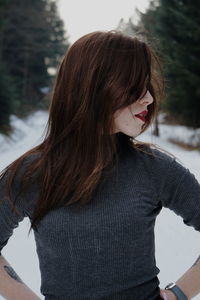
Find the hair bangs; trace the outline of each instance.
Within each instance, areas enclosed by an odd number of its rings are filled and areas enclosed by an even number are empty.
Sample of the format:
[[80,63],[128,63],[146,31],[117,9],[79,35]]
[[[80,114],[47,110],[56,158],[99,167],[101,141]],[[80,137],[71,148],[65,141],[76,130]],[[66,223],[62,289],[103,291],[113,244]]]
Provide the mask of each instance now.
[[[151,56],[146,47],[144,43],[142,42],[134,39],[137,47],[134,48],[138,50],[139,51],[135,51],[129,61],[130,70],[129,75],[129,79],[125,88],[127,89],[127,98],[126,98],[123,106],[126,106],[131,104],[139,99],[143,98],[149,89],[152,89],[151,80],[152,75],[151,72]],[[138,64],[138,61],[140,61],[140,64]]]

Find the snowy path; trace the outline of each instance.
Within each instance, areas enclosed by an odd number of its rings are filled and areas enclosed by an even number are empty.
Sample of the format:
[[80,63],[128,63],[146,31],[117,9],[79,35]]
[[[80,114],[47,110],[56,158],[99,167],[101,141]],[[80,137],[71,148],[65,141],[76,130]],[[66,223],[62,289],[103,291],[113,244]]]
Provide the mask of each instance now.
[[[156,258],[157,266],[160,270],[159,276],[161,289],[168,283],[177,280],[187,269],[191,267],[194,262],[199,255],[200,243],[200,234],[191,227],[185,225],[180,217],[176,215],[170,210],[163,208],[156,220],[155,232],[156,252]],[[8,243],[2,252],[3,254],[26,284],[33,290],[43,299],[40,293],[40,278],[39,265],[35,245],[33,233],[27,238],[27,233],[30,225],[28,219],[25,219],[14,232]],[[47,112],[39,111],[30,116],[27,120],[22,121],[13,116],[12,121],[16,129],[13,135],[13,141],[5,140],[0,134],[0,170],[2,169],[26,151],[41,142],[41,138],[44,131],[48,115]],[[157,138],[151,135],[151,129],[137,138],[140,140],[147,141],[158,145],[172,153],[182,161],[190,170],[200,182],[200,153],[196,151],[187,151],[166,141],[166,137],[173,134],[171,126],[161,124],[160,127],[162,138]],[[178,128],[184,136],[184,127]],[[200,295],[192,299],[200,300]]]

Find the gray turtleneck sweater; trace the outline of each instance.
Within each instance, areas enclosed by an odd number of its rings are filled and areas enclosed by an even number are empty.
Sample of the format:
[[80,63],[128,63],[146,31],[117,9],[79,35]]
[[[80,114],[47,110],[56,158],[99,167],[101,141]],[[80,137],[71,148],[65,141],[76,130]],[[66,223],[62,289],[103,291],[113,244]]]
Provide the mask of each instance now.
[[[160,270],[156,265],[155,253],[154,227],[156,218],[163,206],[169,208],[182,217],[185,224],[192,227],[200,232],[200,185],[194,175],[178,161],[159,150],[147,148],[149,152],[156,154],[157,158],[126,147],[119,154],[118,168],[114,167],[112,171],[101,180],[95,191],[92,201],[81,210],[77,212],[70,207],[56,209],[48,212],[38,225],[38,232],[34,231],[41,274],[41,291],[46,300],[80,300],[115,299],[152,300],[159,299],[159,280],[157,276]],[[7,179],[6,175],[0,182],[0,250],[5,246],[14,229],[24,217],[30,217],[39,192],[39,185],[33,184],[29,189],[28,193],[17,202],[17,207],[22,214],[21,218],[12,211],[4,196],[4,186]],[[15,197],[19,186],[20,176],[16,176],[13,193]],[[25,168],[34,156],[29,156],[21,168]]]

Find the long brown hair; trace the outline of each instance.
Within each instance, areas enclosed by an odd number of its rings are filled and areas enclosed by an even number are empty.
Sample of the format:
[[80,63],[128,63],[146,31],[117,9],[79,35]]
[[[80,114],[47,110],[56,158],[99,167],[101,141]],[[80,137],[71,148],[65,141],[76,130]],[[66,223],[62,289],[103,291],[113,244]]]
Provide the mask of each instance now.
[[[31,218],[31,229],[37,229],[36,225],[49,210],[62,206],[66,206],[77,203],[82,206],[89,202],[104,170],[110,170],[117,155],[117,137],[120,137],[123,143],[145,152],[145,145],[152,146],[153,144],[140,142],[121,133],[117,134],[109,134],[113,126],[113,115],[116,110],[123,108],[143,97],[148,89],[154,100],[148,107],[148,113],[142,132],[146,130],[152,123],[157,113],[160,100],[164,94],[164,78],[161,64],[158,56],[150,45],[137,36],[132,37],[116,30],[109,31],[96,31],[85,35],[80,38],[69,48],[62,61],[58,72],[50,104],[46,135],[42,143],[28,151],[4,169],[4,174],[8,169],[11,174],[8,183],[8,190],[10,194],[12,181],[18,168],[26,158],[33,154],[38,154],[29,166],[23,176],[23,183],[29,184],[34,177],[39,179],[41,189],[34,212]],[[12,204],[11,197],[11,193],[9,197]]]

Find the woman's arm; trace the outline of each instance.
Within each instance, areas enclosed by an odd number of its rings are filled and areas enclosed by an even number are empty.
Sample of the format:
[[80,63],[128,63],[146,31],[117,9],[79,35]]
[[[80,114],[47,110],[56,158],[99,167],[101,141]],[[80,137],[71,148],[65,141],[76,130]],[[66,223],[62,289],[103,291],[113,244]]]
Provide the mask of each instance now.
[[[162,159],[163,165],[160,161],[159,167],[160,165],[162,168],[162,184],[160,181],[157,185],[159,192],[159,197],[158,197],[160,206],[168,208],[181,217],[185,225],[192,226],[196,231],[200,232],[200,184],[196,177],[190,170],[180,163],[175,159],[169,159],[171,160],[170,164],[167,157],[166,161],[168,161],[168,167]],[[200,256],[196,261],[175,283],[181,289],[182,289],[188,299],[190,299],[200,293]],[[169,300],[177,300],[175,295],[169,290],[161,290],[168,295]],[[160,170],[155,170],[158,174]],[[157,173],[156,175],[158,180]]]
[[1,254],[0,257],[0,295],[4,297],[7,300],[25,300],[29,299],[30,300],[40,300],[40,298],[27,286],[23,283],[23,282],[15,272],[11,266]]
[[[192,267],[187,270],[175,283],[184,293],[187,297],[189,299],[191,299],[200,293],[200,255],[195,262],[192,266]],[[163,292],[169,297],[165,299],[172,300],[177,300],[176,296],[174,295],[172,291],[168,290],[160,290]],[[161,295],[164,300],[165,298]]]

